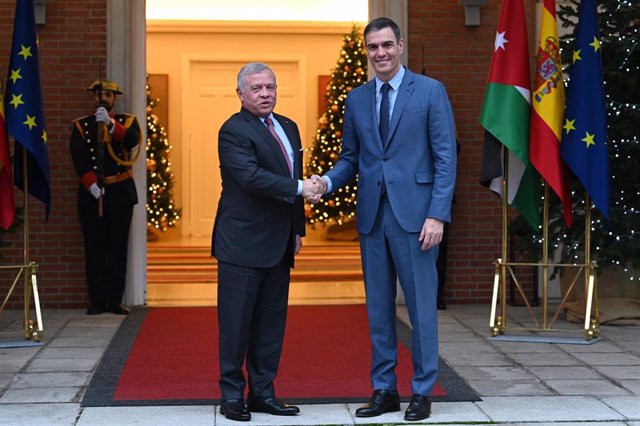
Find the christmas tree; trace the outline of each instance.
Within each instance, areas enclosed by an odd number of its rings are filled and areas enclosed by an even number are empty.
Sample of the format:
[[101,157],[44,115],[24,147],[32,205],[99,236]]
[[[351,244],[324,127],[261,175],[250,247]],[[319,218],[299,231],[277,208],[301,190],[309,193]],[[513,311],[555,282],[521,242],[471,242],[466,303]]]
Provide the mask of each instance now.
[[[599,25],[601,40],[604,86],[607,105],[607,145],[612,177],[610,221],[606,222],[597,208],[592,210],[591,241],[591,259],[597,261],[600,267],[616,267],[626,272],[630,279],[638,279],[635,275],[640,269],[640,207],[640,169],[636,163],[640,157],[640,147],[638,143],[640,116],[640,49],[639,45],[640,9],[635,1],[606,0],[598,2]],[[553,207],[550,213],[550,241],[555,248],[563,247],[563,262],[579,263],[584,259],[585,201],[585,190],[574,178],[573,187],[573,205],[574,223],[572,229],[567,229],[562,222],[560,209]],[[574,48],[579,1],[572,0],[561,6],[558,14],[564,27],[568,30],[566,36],[561,37],[563,63],[571,67]],[[535,235],[531,241],[541,243],[540,235]]]
[[[326,109],[318,121],[318,126],[315,143],[311,150],[310,158],[306,166],[306,177],[313,174],[322,175],[329,171],[338,159],[342,146],[342,135],[343,121],[346,97],[352,89],[366,82],[367,76],[367,58],[361,30],[355,25],[349,34],[344,35],[342,48],[325,95],[326,103]],[[356,180],[324,197],[315,205],[306,204],[306,214],[309,224],[313,226],[319,223],[336,223],[340,225],[355,218],[356,191]]]
[[169,157],[171,147],[168,140],[166,131],[159,121],[153,110],[159,100],[151,97],[149,84],[146,88],[147,96],[147,139],[146,143],[147,157],[146,163],[147,173],[147,221],[149,228],[165,231],[174,226],[180,217],[181,211],[175,206],[172,189],[174,185],[174,178]]

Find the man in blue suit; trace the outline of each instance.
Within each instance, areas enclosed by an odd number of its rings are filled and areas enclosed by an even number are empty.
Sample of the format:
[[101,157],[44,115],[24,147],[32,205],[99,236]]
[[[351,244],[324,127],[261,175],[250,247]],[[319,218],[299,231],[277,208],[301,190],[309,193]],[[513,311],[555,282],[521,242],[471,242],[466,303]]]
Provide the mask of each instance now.
[[421,420],[429,417],[431,410],[430,394],[435,384],[438,367],[437,311],[436,304],[438,283],[436,261],[445,223],[450,221],[456,171],[456,144],[453,114],[444,86],[440,82],[412,72],[402,66],[400,59],[404,47],[398,25],[386,18],[378,18],[371,21],[364,30],[367,54],[376,75],[375,79],[351,91],[346,101],[343,134],[343,146],[339,161],[324,177],[329,192],[350,182],[357,172],[358,180],[356,216],[360,242],[371,340],[373,349],[371,375],[374,392],[370,401],[355,412],[357,417],[370,417],[401,410],[395,368],[397,361],[396,311],[396,280],[400,281],[412,325],[412,355],[414,370],[411,401],[405,413],[405,420]]

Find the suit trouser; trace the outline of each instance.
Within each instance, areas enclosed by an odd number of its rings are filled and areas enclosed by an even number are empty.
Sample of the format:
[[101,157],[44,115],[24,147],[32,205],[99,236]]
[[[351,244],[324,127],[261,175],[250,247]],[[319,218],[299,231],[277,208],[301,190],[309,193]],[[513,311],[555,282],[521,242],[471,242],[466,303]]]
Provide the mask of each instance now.
[[218,263],[218,308],[220,387],[222,400],[243,398],[246,381],[242,368],[246,358],[249,388],[249,397],[270,397],[275,395],[273,382],[277,374],[283,343],[285,329],[290,275],[289,259],[285,256],[277,265],[271,268],[254,268],[239,266],[223,262]]
[[125,287],[127,263],[129,233],[133,210],[133,204],[110,206],[105,205],[102,218],[98,217],[97,208],[79,208],[79,215],[84,237],[86,271],[88,292],[91,304],[96,307],[103,307],[107,303],[116,305],[121,303]]
[[396,297],[396,283],[398,278],[406,300],[408,311],[413,330],[411,345],[414,374],[411,385],[413,394],[430,395],[436,379],[438,369],[437,322],[436,298],[437,294],[437,275],[435,264],[438,253],[438,247],[423,252],[420,247],[419,233],[411,233],[404,230],[398,222],[385,195],[381,201],[373,229],[369,234],[360,234],[360,239],[368,316],[372,346],[372,360],[371,377],[372,385],[375,390],[397,390],[397,381],[395,370],[397,364]]

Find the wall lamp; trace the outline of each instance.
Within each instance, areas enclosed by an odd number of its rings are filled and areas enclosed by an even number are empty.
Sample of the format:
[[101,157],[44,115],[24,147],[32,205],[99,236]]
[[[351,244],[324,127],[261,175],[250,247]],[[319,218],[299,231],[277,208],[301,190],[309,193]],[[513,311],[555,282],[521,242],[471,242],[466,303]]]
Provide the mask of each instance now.
[[45,25],[46,5],[47,0],[33,0],[34,4],[34,8],[36,24],[39,25]]
[[480,26],[480,6],[486,5],[488,2],[488,0],[459,0],[459,5],[463,5],[465,9],[465,26]]

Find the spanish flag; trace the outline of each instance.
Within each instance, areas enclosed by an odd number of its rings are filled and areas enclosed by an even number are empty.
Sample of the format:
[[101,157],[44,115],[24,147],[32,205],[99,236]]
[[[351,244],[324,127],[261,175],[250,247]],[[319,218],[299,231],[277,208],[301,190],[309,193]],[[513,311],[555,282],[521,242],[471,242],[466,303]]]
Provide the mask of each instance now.
[[5,125],[4,102],[2,86],[0,81],[0,227],[6,230],[11,226],[15,217],[15,211],[14,196],[9,144]]
[[529,157],[532,164],[558,196],[562,204],[564,220],[569,228],[572,224],[572,206],[568,170],[561,157],[560,148],[565,102],[564,86],[556,17],[556,7],[555,0],[544,0],[542,11],[540,34],[537,53],[536,67],[532,90],[532,109],[530,126]]

